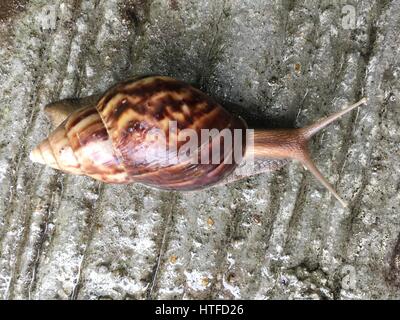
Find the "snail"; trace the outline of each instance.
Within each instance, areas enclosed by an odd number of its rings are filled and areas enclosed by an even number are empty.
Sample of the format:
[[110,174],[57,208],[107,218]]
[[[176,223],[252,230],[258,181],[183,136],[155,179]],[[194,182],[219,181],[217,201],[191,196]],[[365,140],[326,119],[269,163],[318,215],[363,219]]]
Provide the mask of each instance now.
[[[107,183],[125,184],[136,182],[157,188],[182,191],[200,189],[230,182],[257,173],[279,168],[289,160],[298,160],[346,207],[346,202],[342,200],[333,187],[314,165],[308,150],[308,141],[319,131],[348,112],[367,102],[366,98],[307,127],[295,129],[260,129],[250,130],[242,118],[230,113],[212,98],[187,83],[166,76],[147,76],[123,82],[111,87],[103,95],[89,97],[78,100],[66,100],[48,105],[45,109],[56,128],[46,139],[33,149],[30,155],[31,160],[71,174],[85,175]],[[201,136],[204,131],[215,132],[203,141],[187,146],[193,136]],[[192,135],[186,134],[182,140],[180,134],[189,130]],[[250,163],[254,163],[252,169],[248,170]],[[176,126],[171,131],[171,122]]]

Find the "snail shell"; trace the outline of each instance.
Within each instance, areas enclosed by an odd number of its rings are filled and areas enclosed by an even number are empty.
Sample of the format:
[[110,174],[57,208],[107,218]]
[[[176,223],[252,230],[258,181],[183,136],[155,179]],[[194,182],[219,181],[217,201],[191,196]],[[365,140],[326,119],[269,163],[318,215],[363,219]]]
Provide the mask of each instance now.
[[[211,150],[216,142],[220,144],[219,163],[205,163],[199,159],[197,164],[183,157],[171,156],[173,150],[178,149],[187,141],[178,141],[177,137],[183,129],[193,129],[199,137],[202,129],[228,129],[233,135],[234,129],[241,129],[242,135],[240,149],[243,157],[246,149],[245,133],[247,126],[244,120],[231,114],[210,97],[186,83],[167,77],[155,76],[121,83],[106,91],[94,106],[86,106],[72,113],[37,147],[31,152],[31,159],[69,173],[88,176],[107,183],[123,183],[139,182],[156,188],[179,190],[195,190],[213,185],[221,181],[233,172],[238,165],[237,161],[224,161],[224,157],[232,157],[236,144],[232,144],[230,149],[222,145],[224,139],[216,139],[204,144],[200,144],[197,151],[190,157],[199,157],[205,148]],[[176,121],[176,134],[171,134],[170,127],[171,121]],[[163,133],[166,141],[161,141],[158,136],[150,133]]]

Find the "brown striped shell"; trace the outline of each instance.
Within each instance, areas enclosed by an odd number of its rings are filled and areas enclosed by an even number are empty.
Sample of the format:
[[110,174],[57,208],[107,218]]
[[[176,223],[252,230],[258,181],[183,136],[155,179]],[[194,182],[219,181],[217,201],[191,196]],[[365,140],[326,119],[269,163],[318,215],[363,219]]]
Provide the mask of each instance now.
[[[171,149],[175,142],[178,148],[186,142],[177,140],[177,136],[183,129],[192,129],[201,137],[200,129],[229,129],[232,133],[236,129],[241,129],[243,134],[241,149],[244,156],[246,140],[245,135],[246,124],[242,119],[232,115],[207,95],[185,83],[168,77],[155,76],[121,83],[111,88],[101,97],[96,106],[85,107],[74,112],[30,154],[34,161],[46,164],[69,173],[86,175],[108,183],[125,183],[138,182],[158,188],[178,190],[191,190],[203,188],[218,183],[231,174],[238,164],[234,161],[224,163],[223,158],[233,154],[234,143],[230,151],[223,148],[223,139],[199,145],[199,150],[194,156],[199,157],[203,148],[212,148],[213,143],[221,143],[220,163],[202,164],[199,158],[198,164],[175,157],[171,157]],[[156,137],[152,132],[165,134],[167,148]],[[176,121],[176,134],[172,134],[169,130],[170,121]]]

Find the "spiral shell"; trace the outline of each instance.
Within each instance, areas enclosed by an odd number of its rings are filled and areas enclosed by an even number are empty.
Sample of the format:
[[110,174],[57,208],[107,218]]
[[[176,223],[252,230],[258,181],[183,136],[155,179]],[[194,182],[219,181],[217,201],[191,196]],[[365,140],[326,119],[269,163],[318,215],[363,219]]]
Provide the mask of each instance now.
[[[201,129],[216,129],[220,131],[226,129],[233,133],[234,129],[240,129],[243,134],[240,147],[243,156],[246,148],[246,139],[244,135],[246,124],[242,119],[231,114],[210,97],[186,83],[167,77],[156,76],[121,83],[106,91],[95,106],[85,107],[74,112],[31,153],[32,160],[69,173],[89,176],[107,183],[126,183],[137,182],[163,189],[184,190],[193,190],[210,186],[224,179],[235,169],[238,163],[234,161],[225,162],[223,158],[234,154],[235,143],[227,150],[221,138],[199,145],[198,150],[192,157],[200,157],[201,151],[206,148],[211,149],[215,143],[221,144],[220,162],[216,163],[204,163],[198,159],[198,163],[171,156],[174,146],[179,149],[185,142],[176,140],[179,133],[185,129],[191,129],[201,136]],[[162,133],[166,137],[164,145],[152,132]],[[170,127],[171,120],[176,124],[176,134],[171,134]]]

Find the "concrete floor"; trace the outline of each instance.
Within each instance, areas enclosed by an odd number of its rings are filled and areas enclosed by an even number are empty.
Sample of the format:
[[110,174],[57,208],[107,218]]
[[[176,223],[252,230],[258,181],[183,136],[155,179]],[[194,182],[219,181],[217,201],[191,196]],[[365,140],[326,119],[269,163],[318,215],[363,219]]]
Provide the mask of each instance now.
[[[349,1],[346,8],[344,1],[190,0],[33,0],[29,1],[5,0],[0,6],[0,186],[0,296],[4,299],[159,299],[163,298],[260,299],[400,299],[400,129],[400,1]],[[278,171],[249,178],[230,185],[192,193],[181,193],[158,191],[139,185],[117,186],[105,185],[84,177],[68,176],[28,161],[29,151],[52,129],[42,110],[46,104],[67,97],[81,97],[101,92],[111,85],[128,77],[149,73],[169,75],[189,82],[227,103],[227,108],[239,113],[252,124],[270,127],[303,126],[367,95],[370,105],[347,116],[313,139],[312,152],[317,164],[351,206],[345,210],[299,164],[291,163]]]

